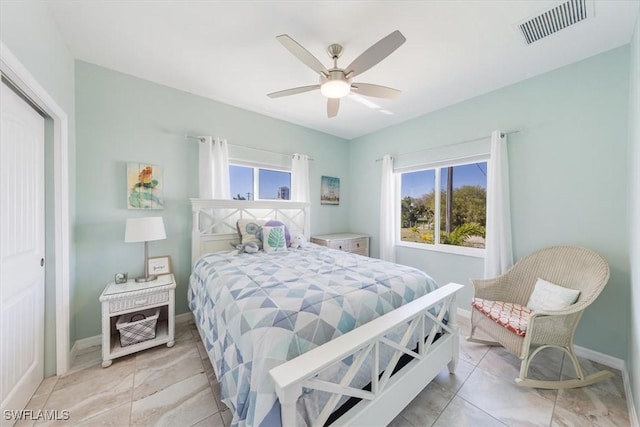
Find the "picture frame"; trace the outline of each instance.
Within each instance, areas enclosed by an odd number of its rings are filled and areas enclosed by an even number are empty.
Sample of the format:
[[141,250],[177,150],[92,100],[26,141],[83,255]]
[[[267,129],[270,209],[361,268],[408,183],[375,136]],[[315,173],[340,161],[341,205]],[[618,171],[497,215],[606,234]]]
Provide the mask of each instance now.
[[340,178],[325,176],[321,176],[321,204],[332,205],[339,205],[340,199]]
[[160,275],[169,274],[172,272],[171,269],[170,256],[159,256],[155,257],[148,257],[148,271],[149,275]]
[[164,184],[163,179],[163,168],[158,165],[144,163],[128,162],[126,166],[127,204],[128,209],[164,209],[163,188]]

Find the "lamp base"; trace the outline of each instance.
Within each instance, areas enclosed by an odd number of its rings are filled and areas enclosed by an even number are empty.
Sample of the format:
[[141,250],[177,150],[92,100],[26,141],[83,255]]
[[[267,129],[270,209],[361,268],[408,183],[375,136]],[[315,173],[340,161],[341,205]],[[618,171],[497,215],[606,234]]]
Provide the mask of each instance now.
[[148,276],[144,276],[135,278],[135,282],[140,283],[153,281],[157,279],[157,276],[155,275],[150,275]]

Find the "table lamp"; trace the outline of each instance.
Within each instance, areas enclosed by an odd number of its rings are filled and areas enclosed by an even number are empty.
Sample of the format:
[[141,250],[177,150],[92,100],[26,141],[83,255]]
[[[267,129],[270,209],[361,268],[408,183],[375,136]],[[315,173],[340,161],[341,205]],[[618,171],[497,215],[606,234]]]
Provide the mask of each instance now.
[[135,279],[136,282],[147,282],[156,280],[157,276],[153,275],[149,275],[148,266],[148,242],[151,241],[166,239],[166,234],[162,217],[144,217],[140,218],[128,218],[126,222],[125,237],[125,242],[145,242],[145,259],[144,276]]

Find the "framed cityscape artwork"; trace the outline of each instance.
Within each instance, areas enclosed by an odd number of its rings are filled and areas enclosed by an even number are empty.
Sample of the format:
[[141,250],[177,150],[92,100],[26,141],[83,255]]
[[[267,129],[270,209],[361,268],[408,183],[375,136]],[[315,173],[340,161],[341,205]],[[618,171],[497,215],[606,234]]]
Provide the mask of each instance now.
[[340,201],[340,178],[335,177],[321,176],[321,204],[338,205]]

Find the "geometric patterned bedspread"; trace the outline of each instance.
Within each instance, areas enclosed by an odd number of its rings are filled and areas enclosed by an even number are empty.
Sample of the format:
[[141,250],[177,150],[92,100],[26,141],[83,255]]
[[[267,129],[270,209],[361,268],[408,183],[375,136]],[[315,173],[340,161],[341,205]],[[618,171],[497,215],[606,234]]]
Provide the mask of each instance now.
[[[437,288],[435,282],[421,270],[310,244],[302,248],[281,252],[248,254],[226,253],[208,254],[196,262],[190,280],[188,296],[189,306],[204,336],[204,343],[221,386],[221,398],[233,413],[232,426],[280,426],[280,407],[269,370],[295,357],[427,293]],[[313,418],[319,404],[307,401],[298,420],[301,425]]]

